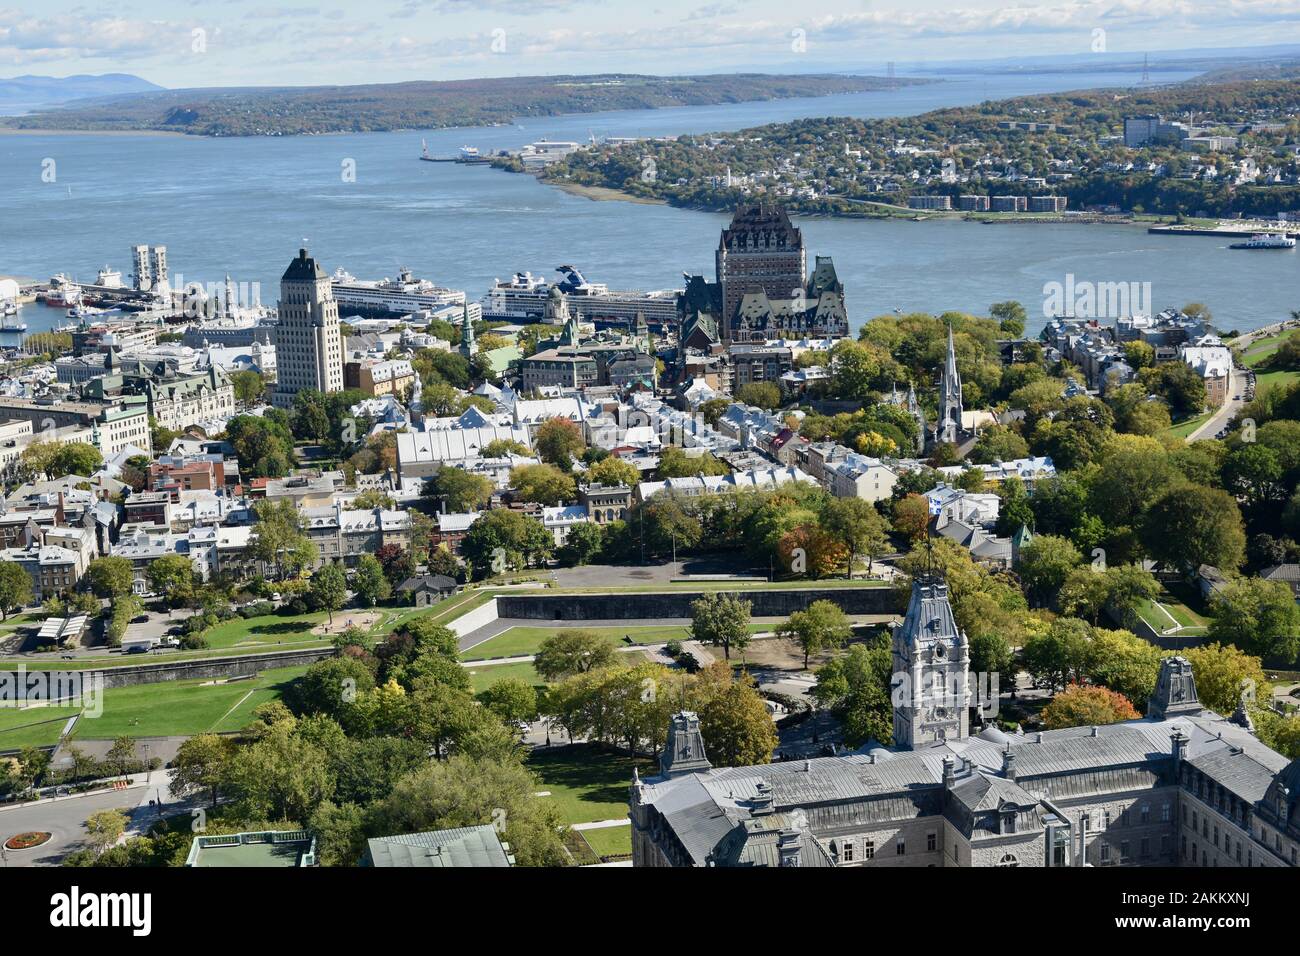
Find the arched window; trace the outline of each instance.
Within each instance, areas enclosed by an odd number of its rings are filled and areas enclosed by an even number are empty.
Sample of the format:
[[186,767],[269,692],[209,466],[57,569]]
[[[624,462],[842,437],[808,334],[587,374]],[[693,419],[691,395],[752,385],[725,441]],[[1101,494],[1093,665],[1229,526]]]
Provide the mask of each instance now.
[[1007,853],[1002,856],[997,865],[1000,867],[1018,867],[1018,859],[1013,853]]

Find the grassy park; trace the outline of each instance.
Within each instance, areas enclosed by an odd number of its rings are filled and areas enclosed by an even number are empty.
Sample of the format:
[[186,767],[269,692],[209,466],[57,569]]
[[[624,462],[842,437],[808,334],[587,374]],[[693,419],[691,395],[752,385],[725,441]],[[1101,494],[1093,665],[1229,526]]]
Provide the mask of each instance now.
[[[536,654],[545,640],[565,630],[588,630],[606,638],[612,645],[626,646],[625,637],[630,637],[633,644],[644,645],[691,640],[690,626],[678,625],[600,627],[585,628],[576,625],[570,628],[516,626],[466,650],[462,655],[462,660],[471,661]],[[771,630],[776,626],[775,619],[766,623],[756,622],[749,624],[750,633],[760,633]]]
[[[625,755],[613,752],[596,744],[576,744],[532,751],[525,764],[539,779],[538,791],[547,791],[551,795],[547,799],[554,801],[566,823],[585,823],[627,817],[628,788],[632,779],[633,759]],[[648,756],[635,760],[642,777],[653,775],[658,769]]]

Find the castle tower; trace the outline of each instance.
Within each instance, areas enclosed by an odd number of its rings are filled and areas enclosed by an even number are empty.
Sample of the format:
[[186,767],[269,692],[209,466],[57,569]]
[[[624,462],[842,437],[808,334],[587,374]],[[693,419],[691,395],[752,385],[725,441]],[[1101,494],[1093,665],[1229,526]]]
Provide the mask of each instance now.
[[949,323],[947,353],[940,381],[939,398],[940,417],[936,427],[936,441],[940,443],[958,444],[961,432],[962,410],[962,394],[960,377],[957,369],[953,331]]
[[1147,717],[1154,720],[1164,720],[1184,716],[1196,716],[1203,711],[1197,692],[1191,663],[1183,656],[1173,656],[1162,659],[1155,689],[1148,702]]
[[333,296],[331,280],[314,258],[309,257],[306,249],[301,249],[282,277],[276,329],[277,381],[272,403],[279,408],[291,408],[295,394],[304,390],[315,390],[325,393],[343,391],[343,348],[338,308]]
[[775,203],[753,203],[738,207],[728,227],[722,231],[715,257],[716,277],[722,296],[722,339],[729,344],[733,340],[738,309],[746,293],[762,291],[772,300],[788,300],[801,294],[807,283],[806,252],[801,231],[793,225],[785,209]]
[[667,778],[711,769],[711,765],[707,758],[697,715],[689,711],[681,711],[671,717],[666,744],[660,758],[661,772]]
[[895,748],[905,750],[922,748],[941,741],[965,738],[969,735],[968,680],[969,652],[967,639],[955,622],[946,582],[939,576],[918,574],[914,579],[907,612],[903,623],[895,628],[892,641],[894,684],[893,736]]

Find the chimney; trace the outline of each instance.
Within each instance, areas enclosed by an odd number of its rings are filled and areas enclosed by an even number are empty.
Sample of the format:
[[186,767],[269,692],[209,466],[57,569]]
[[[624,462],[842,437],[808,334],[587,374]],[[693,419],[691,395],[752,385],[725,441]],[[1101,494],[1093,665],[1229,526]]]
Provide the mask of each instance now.
[[61,525],[65,523],[65,494],[63,490],[58,490],[57,501],[55,516],[55,521],[56,525]]
[[1180,728],[1176,728],[1171,735],[1171,753],[1176,763],[1180,762],[1184,759],[1188,738]]
[[800,863],[801,835],[797,830],[789,829],[783,829],[779,831],[778,840],[779,865],[783,867],[798,867]]
[[1099,735],[1099,730],[1098,726],[1093,725],[1090,729],[1090,736],[1096,739]]
[[1003,776],[1008,779],[1014,780],[1016,776],[1015,765],[1015,754],[1008,742],[1003,754]]
[[954,758],[950,755],[944,755],[942,763],[943,771],[942,775],[943,783],[945,789],[950,789],[955,785]]

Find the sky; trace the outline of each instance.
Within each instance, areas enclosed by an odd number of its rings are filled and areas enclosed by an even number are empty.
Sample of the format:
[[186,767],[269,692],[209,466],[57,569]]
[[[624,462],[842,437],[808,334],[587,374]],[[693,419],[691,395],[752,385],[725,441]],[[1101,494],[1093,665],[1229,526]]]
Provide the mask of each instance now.
[[802,72],[859,70],[882,73],[888,60],[904,65],[930,61],[1053,54],[1126,53],[1300,42],[1300,0],[797,0],[326,0],[318,5],[307,0],[117,0],[107,3],[66,0],[0,0],[0,76],[125,72],[168,87],[343,84],[567,73],[625,72],[682,74],[736,71]]

